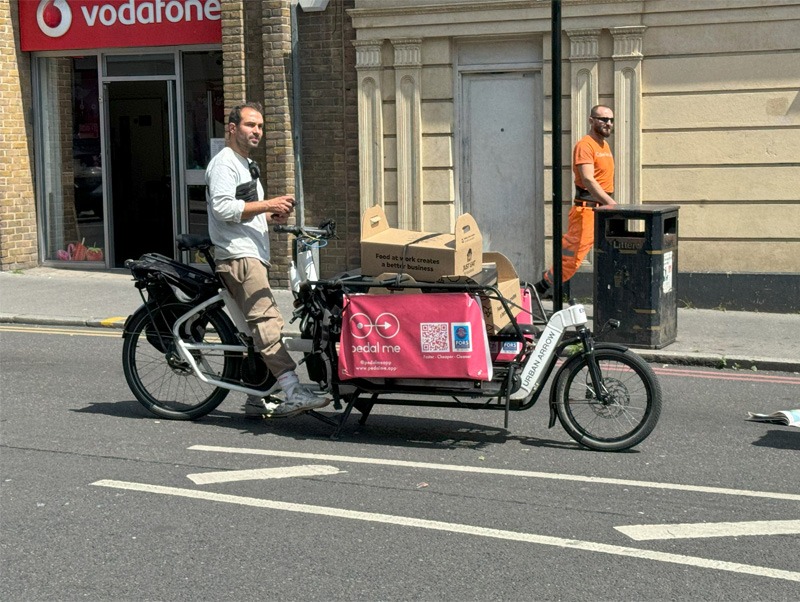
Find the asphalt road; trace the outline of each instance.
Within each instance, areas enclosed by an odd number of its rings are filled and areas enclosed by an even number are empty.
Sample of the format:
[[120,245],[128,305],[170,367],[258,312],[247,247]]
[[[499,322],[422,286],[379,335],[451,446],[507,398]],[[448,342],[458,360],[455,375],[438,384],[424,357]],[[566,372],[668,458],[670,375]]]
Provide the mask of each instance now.
[[577,598],[611,600],[796,600],[800,575],[800,429],[744,421],[748,411],[765,412],[799,407],[800,375],[655,366],[666,395],[661,422],[649,439],[628,453],[589,452],[575,445],[558,425],[548,431],[546,406],[511,415],[509,429],[502,428],[502,413],[377,406],[364,427],[351,418],[339,442],[328,439],[330,427],[307,416],[268,422],[245,420],[241,411],[242,395],[231,395],[214,414],[195,422],[166,421],[149,415],[132,397],[121,373],[119,332],[99,329],[35,328],[0,325],[0,509],[0,598],[6,600],[556,600]]

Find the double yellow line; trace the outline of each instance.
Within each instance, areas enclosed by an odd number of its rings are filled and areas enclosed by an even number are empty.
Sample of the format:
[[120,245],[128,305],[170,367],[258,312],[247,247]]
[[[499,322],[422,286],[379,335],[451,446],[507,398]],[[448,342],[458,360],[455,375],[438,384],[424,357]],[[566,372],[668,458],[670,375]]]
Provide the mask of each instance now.
[[14,332],[25,333],[74,336],[84,336],[107,337],[121,338],[122,334],[122,330],[109,328],[95,327],[72,327],[66,326],[62,327],[29,325],[23,324],[0,324],[0,332]]

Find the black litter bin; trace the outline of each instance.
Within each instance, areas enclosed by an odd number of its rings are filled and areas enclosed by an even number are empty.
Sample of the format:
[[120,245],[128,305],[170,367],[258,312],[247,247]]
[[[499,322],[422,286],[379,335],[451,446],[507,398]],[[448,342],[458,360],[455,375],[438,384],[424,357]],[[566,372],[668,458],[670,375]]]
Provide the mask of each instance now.
[[598,332],[609,319],[619,320],[621,327],[607,332],[599,339],[644,348],[659,349],[675,341],[677,332],[678,219],[678,206],[617,205],[595,209],[594,331]]

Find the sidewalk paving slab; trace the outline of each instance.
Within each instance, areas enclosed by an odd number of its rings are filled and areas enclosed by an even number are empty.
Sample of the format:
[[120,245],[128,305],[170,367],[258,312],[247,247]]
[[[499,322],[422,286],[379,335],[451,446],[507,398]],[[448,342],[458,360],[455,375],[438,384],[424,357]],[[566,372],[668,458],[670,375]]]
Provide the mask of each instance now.
[[[649,361],[670,364],[696,365],[717,368],[733,368],[800,372],[800,313],[783,314],[679,308],[677,340],[661,349],[632,349]],[[0,323],[122,328],[126,317],[141,305],[142,300],[127,270],[95,271],[39,267],[19,272],[0,272]],[[297,334],[297,324],[288,324],[291,315],[293,298],[290,290],[276,289],[274,293],[287,324],[285,331],[287,335]],[[593,307],[587,305],[587,313],[591,317]]]

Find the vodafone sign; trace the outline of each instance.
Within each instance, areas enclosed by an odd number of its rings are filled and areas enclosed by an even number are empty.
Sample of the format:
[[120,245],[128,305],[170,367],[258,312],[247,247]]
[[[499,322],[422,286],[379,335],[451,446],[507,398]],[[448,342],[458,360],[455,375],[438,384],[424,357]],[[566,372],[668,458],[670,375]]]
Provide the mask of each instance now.
[[221,43],[221,0],[19,0],[20,41],[22,51],[84,49]]

